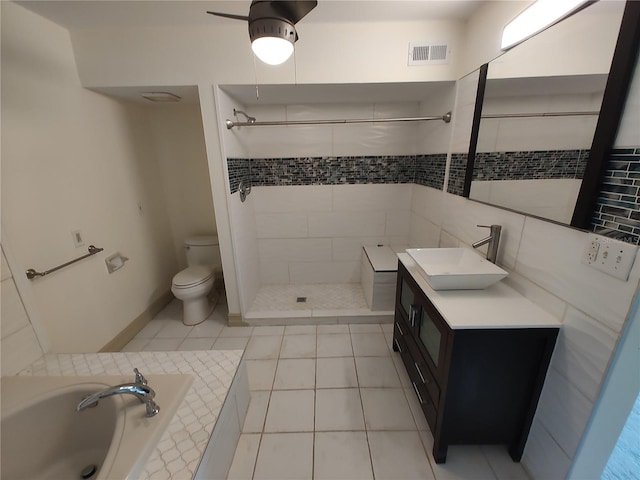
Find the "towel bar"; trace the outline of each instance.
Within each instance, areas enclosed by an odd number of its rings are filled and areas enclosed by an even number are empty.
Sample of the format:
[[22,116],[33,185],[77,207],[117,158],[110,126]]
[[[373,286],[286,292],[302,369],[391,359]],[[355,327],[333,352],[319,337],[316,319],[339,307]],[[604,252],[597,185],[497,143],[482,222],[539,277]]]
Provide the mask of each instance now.
[[26,271],[26,275],[29,280],[33,280],[35,278],[39,276],[44,276],[70,265],[83,259],[96,254],[104,250],[103,248],[99,248],[92,245],[88,246],[88,254],[82,256],[58,266],[43,272],[39,272],[33,269],[29,269]]

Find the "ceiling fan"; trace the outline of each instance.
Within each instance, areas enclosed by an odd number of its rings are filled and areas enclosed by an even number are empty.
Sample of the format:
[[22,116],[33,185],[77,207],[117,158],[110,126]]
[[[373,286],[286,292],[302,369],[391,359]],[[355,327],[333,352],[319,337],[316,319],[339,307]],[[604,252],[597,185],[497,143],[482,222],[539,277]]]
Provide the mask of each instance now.
[[244,16],[210,11],[206,13],[232,19],[247,21],[253,51],[258,58],[271,65],[279,65],[288,59],[293,52],[293,46],[298,36],[294,25],[318,5],[316,0],[293,0],[287,1],[253,0],[250,5],[249,16]]

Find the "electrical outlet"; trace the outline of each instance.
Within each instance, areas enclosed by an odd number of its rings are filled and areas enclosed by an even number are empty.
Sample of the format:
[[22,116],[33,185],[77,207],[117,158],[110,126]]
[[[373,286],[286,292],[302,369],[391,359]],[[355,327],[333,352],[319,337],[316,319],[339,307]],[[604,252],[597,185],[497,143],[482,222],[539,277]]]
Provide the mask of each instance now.
[[587,249],[586,254],[586,258],[587,262],[591,263],[596,261],[597,256],[600,245],[600,243],[599,242],[594,240],[590,242],[589,246]]
[[582,262],[598,270],[625,281],[627,280],[635,259],[637,250],[637,246],[604,237],[599,237],[591,234],[589,241],[583,255]]
[[74,243],[75,248],[83,246],[85,244],[81,230],[75,230],[71,232]]

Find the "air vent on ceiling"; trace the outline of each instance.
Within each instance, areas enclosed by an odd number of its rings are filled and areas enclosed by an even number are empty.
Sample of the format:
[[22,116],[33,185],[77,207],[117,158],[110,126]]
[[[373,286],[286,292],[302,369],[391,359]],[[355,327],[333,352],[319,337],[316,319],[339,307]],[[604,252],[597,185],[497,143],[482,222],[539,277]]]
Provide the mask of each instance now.
[[441,42],[434,43],[414,42],[409,44],[408,66],[427,65],[444,64],[448,63],[449,52],[449,48],[448,44]]

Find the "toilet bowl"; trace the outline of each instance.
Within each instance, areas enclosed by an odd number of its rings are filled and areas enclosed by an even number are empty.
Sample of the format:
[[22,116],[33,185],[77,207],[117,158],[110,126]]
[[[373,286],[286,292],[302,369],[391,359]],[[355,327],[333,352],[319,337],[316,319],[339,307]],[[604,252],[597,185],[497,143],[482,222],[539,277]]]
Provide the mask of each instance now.
[[171,290],[175,297],[183,302],[183,323],[186,325],[195,325],[200,323],[206,319],[211,313],[215,305],[209,300],[208,295],[214,284],[214,272],[213,268],[205,266],[193,266],[181,271],[173,277]]
[[173,277],[171,290],[175,297],[183,302],[183,324],[188,325],[195,325],[204,321],[211,313],[216,304],[207,297],[215,284],[214,276],[221,263],[218,247],[218,238],[214,235],[201,235],[187,238],[184,243],[188,267],[178,273]]

